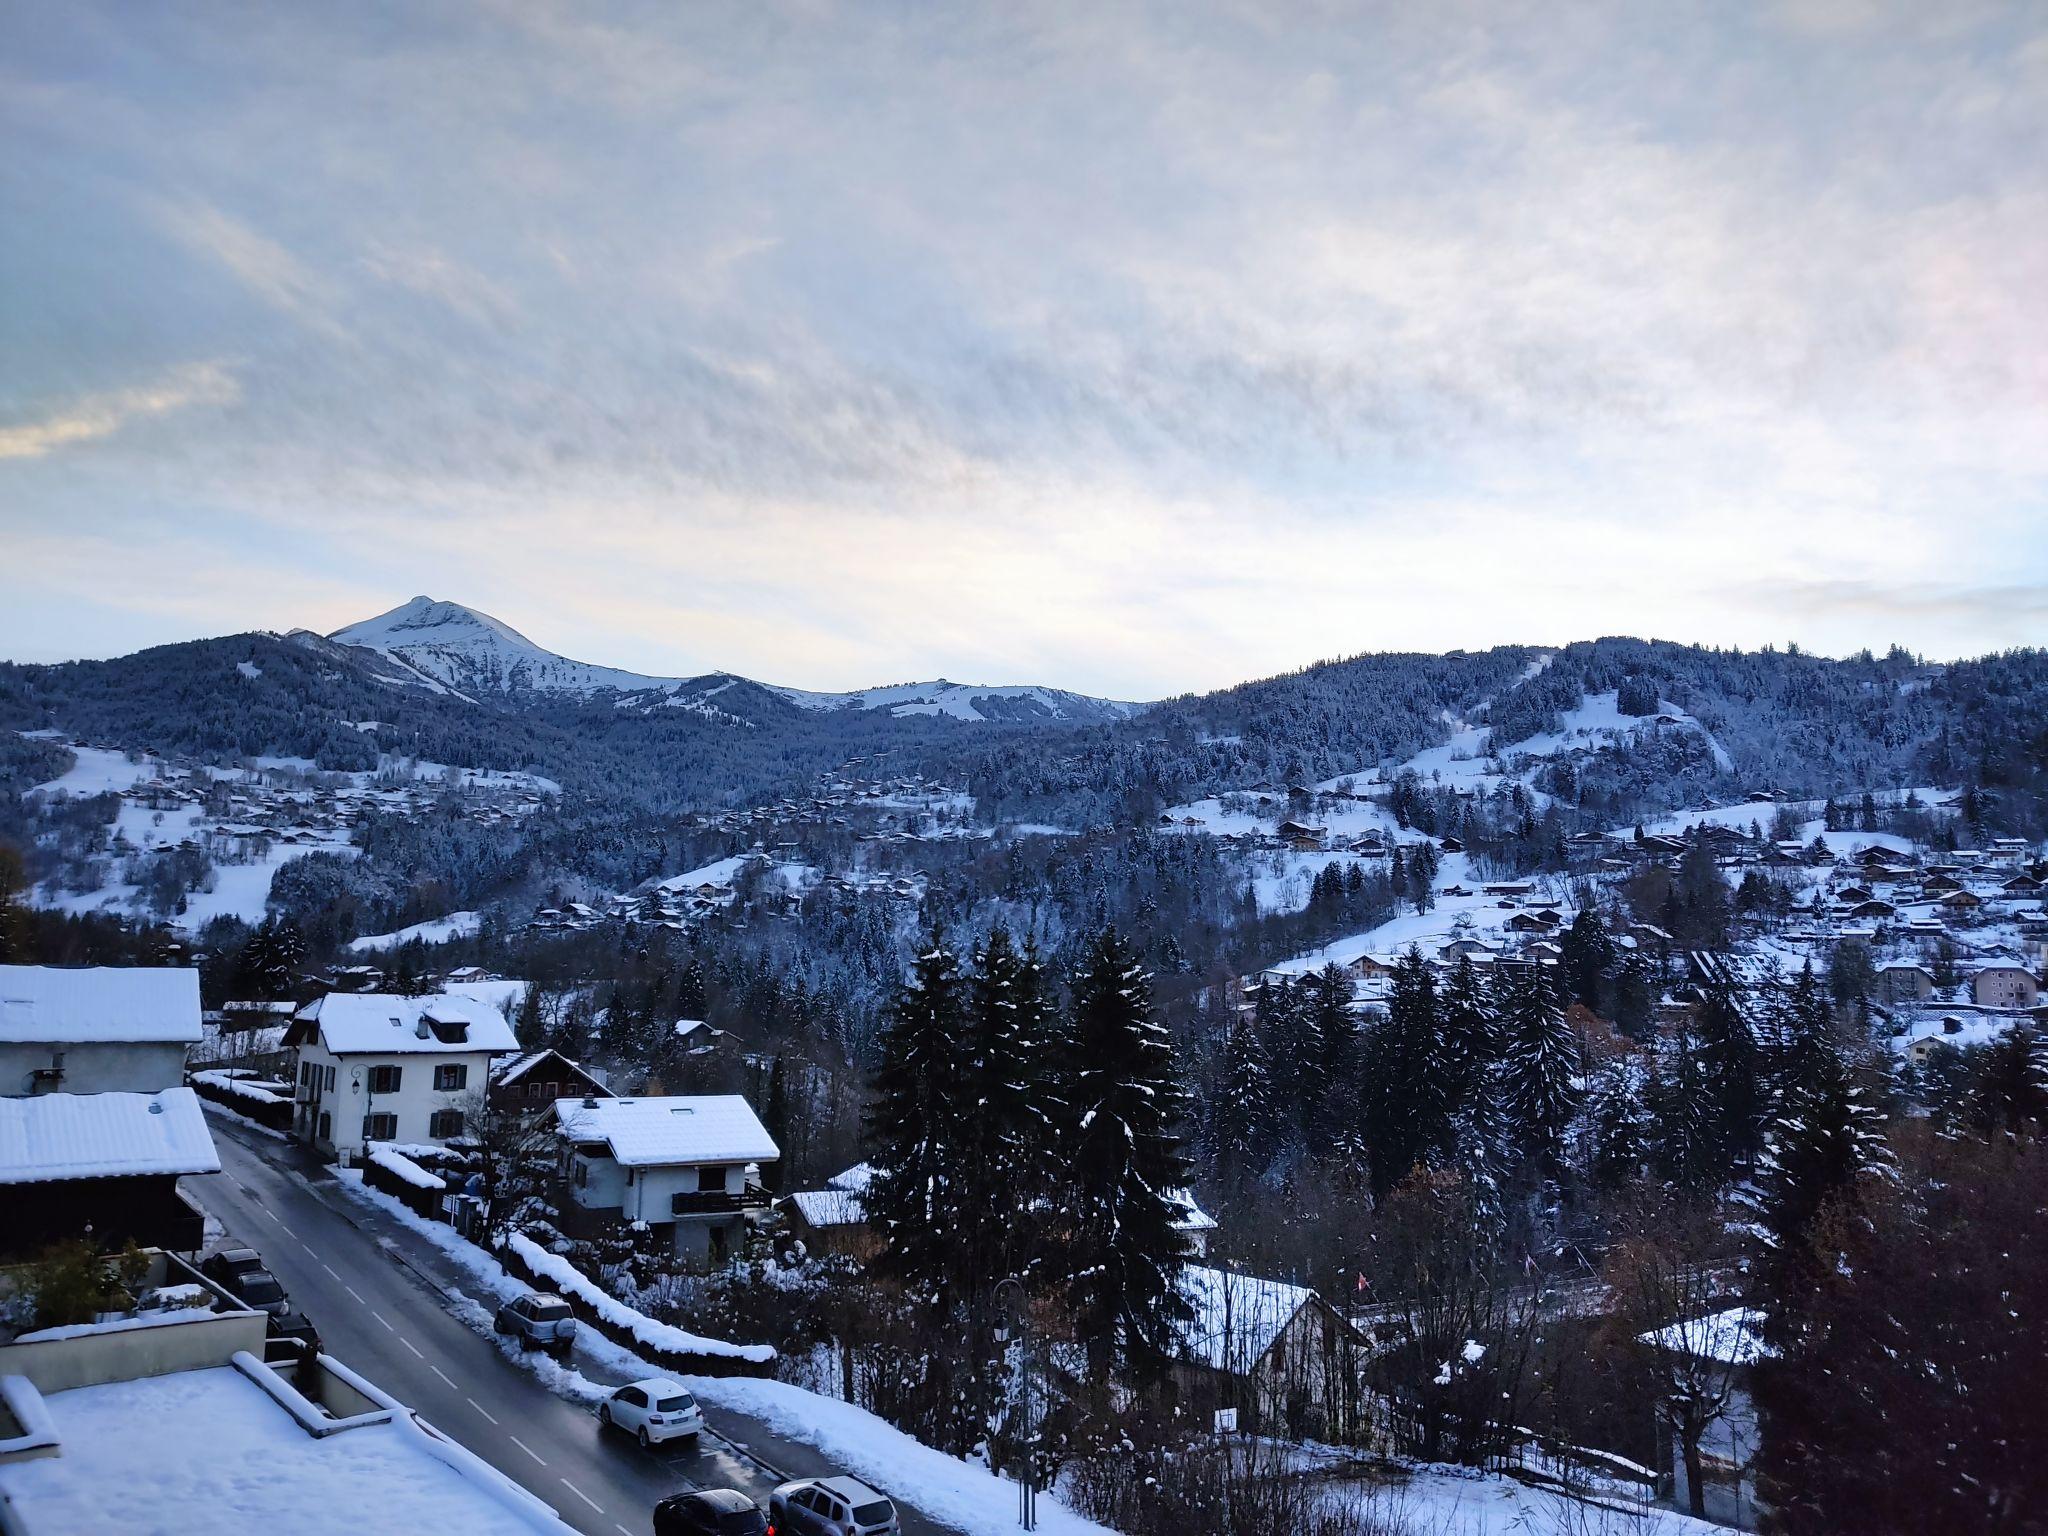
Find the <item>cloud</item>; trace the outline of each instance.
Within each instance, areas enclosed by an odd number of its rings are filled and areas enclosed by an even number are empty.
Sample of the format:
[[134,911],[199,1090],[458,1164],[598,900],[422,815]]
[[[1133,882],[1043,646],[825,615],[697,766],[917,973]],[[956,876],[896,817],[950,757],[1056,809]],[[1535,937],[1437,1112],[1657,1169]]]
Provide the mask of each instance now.
[[233,374],[220,362],[206,362],[175,369],[150,385],[89,395],[51,409],[39,419],[12,426],[0,426],[0,459],[37,459],[65,447],[109,437],[133,420],[161,415],[196,405],[232,404],[241,394]]

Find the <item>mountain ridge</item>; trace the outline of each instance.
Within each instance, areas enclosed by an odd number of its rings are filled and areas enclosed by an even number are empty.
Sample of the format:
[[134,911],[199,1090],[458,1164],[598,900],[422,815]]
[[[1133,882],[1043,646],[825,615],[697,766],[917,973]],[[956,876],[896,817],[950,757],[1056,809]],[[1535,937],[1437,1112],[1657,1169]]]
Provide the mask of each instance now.
[[882,710],[895,717],[932,716],[974,723],[1100,723],[1131,718],[1147,706],[1033,684],[956,684],[944,678],[837,692],[809,690],[766,683],[721,670],[690,678],[652,675],[575,660],[547,650],[501,620],[464,604],[420,595],[382,614],[337,629],[320,638],[339,645],[373,652],[412,675],[387,681],[453,693],[474,703],[479,695],[620,695],[617,707],[717,709],[707,699],[734,683],[749,683],[799,709],[814,712]]

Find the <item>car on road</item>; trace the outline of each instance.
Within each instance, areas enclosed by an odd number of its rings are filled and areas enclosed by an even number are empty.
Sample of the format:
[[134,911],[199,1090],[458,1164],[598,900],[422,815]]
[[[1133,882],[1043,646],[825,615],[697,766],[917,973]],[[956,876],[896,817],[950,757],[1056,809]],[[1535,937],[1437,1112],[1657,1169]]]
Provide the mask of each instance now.
[[767,1536],[770,1530],[766,1517],[752,1499],[732,1489],[707,1489],[671,1496],[656,1505],[653,1517],[654,1536]]
[[280,1317],[290,1312],[289,1299],[281,1285],[265,1266],[260,1254],[250,1248],[222,1249],[205,1260],[201,1267],[202,1275],[229,1294],[247,1305]]
[[598,1406],[600,1424],[633,1434],[643,1447],[676,1439],[686,1440],[693,1450],[705,1426],[702,1411],[693,1396],[677,1382],[662,1378],[649,1378],[620,1387]]
[[557,1295],[534,1292],[517,1298],[501,1306],[496,1315],[494,1325],[498,1333],[515,1336],[523,1347],[540,1347],[566,1357],[574,1341],[576,1326],[569,1304]]
[[770,1497],[770,1526],[777,1536],[901,1536],[897,1512],[891,1500],[855,1479],[843,1475],[786,1482],[774,1489]]

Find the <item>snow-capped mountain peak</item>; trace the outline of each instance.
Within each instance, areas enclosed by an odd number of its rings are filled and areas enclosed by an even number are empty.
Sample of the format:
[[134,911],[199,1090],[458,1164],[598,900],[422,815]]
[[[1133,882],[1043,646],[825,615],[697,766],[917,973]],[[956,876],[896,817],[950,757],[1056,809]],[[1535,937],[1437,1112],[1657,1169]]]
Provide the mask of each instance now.
[[[546,650],[500,620],[458,603],[419,596],[383,614],[332,632],[329,641],[376,651],[402,674],[388,680],[469,697],[526,693],[590,695],[608,691],[624,695],[617,704],[632,708],[687,707],[736,720],[723,706],[707,710],[704,701],[744,680],[723,673],[697,679],[658,677],[572,660]],[[790,704],[807,711],[884,710],[896,717],[941,716],[968,722],[1091,723],[1127,718],[1143,707],[1035,685],[961,685],[942,679],[835,694],[757,684]]]

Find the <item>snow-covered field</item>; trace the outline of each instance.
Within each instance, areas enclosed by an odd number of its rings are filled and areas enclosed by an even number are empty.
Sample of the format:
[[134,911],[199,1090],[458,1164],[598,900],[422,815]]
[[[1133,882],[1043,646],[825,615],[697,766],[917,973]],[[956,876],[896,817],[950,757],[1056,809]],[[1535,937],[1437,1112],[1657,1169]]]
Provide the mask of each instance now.
[[[1471,873],[1466,854],[1444,855],[1437,878],[1438,894],[1435,907],[1425,913],[1405,912],[1361,933],[1346,936],[1309,953],[1280,962],[1269,969],[1291,975],[1309,974],[1331,963],[1346,964],[1366,954],[1389,955],[1405,951],[1411,945],[1420,945],[1425,952],[1461,936],[1498,944],[1505,925],[1516,912],[1528,909],[1527,899],[1517,905],[1504,905],[1501,897],[1485,895],[1478,878]],[[1554,892],[1538,883],[1533,896],[1553,901],[1565,895],[1561,881]],[[1461,885],[1474,894],[1465,896],[1443,895],[1443,887]]]
[[416,940],[428,944],[441,944],[455,939],[473,937],[481,926],[481,915],[473,911],[464,911],[414,924],[389,933],[363,936],[352,940],[347,947],[351,952],[362,953],[385,951]]

